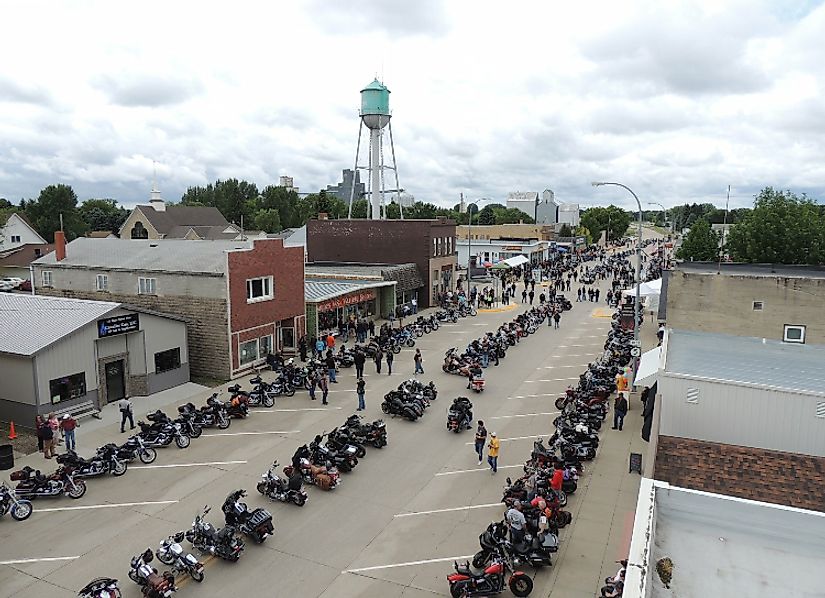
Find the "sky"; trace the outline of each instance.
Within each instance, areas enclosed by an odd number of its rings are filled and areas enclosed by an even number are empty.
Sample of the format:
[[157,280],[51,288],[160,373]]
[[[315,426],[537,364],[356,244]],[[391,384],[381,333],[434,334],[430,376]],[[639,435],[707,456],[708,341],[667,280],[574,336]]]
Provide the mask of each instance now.
[[14,201],[35,197],[46,184],[71,184],[81,199],[112,196],[128,207],[149,198],[155,161],[158,186],[166,199],[177,201],[188,187],[233,177],[254,182],[261,188],[288,174],[302,191],[313,192],[339,181],[342,169],[354,166],[358,127],[359,91],[377,76],[389,87],[400,186],[420,200],[447,206],[483,197],[503,203],[508,192],[554,190],[559,202],[635,207],[635,201],[620,187],[591,187],[593,180],[618,181],[634,189],[646,209],[696,201],[724,206],[727,186],[731,185],[731,207],[749,206],[758,190],[769,185],[825,200],[825,5],[805,0],[562,1],[414,0],[293,0],[289,2],[154,2],[4,0],[0,5],[0,53],[0,196]]

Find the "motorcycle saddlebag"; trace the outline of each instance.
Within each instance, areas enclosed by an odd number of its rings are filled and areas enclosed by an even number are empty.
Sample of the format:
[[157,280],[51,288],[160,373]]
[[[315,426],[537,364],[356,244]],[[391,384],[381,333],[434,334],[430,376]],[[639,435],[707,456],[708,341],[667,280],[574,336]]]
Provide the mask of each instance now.
[[248,522],[250,527],[254,529],[258,528],[259,526],[268,521],[271,521],[272,517],[267,511],[263,509],[257,508],[252,513]]
[[322,490],[330,490],[331,486],[331,477],[326,474],[318,474],[315,478],[315,482],[316,486]]
[[21,470],[15,471],[10,474],[10,481],[25,481],[29,479],[33,470],[26,468]]

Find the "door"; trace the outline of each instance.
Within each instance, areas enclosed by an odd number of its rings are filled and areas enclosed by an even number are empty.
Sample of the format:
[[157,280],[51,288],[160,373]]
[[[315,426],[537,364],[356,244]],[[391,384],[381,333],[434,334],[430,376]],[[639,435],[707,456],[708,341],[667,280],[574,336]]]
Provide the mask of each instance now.
[[118,360],[106,364],[105,369],[106,390],[107,402],[111,403],[119,400],[125,397],[125,371],[124,360]]

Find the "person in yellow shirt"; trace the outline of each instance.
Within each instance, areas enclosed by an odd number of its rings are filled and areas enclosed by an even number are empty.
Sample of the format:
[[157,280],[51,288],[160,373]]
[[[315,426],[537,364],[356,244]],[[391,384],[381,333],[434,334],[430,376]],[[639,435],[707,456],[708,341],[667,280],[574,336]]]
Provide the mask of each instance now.
[[627,392],[628,386],[628,380],[624,373],[622,371],[617,375],[616,380],[617,392],[620,393]]
[[500,442],[495,431],[490,435],[491,437],[488,446],[488,462],[490,466],[492,474],[497,473],[497,462],[500,446]]

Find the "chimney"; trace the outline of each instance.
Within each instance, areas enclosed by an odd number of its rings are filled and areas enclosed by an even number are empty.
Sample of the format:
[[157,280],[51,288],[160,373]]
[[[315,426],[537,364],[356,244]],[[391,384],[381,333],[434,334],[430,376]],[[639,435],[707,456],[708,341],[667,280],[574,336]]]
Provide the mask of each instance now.
[[321,220],[328,220],[328,213],[324,212],[319,212],[318,215],[318,219]]
[[65,233],[62,231],[55,231],[54,237],[56,261],[63,261],[66,257],[66,244]]

